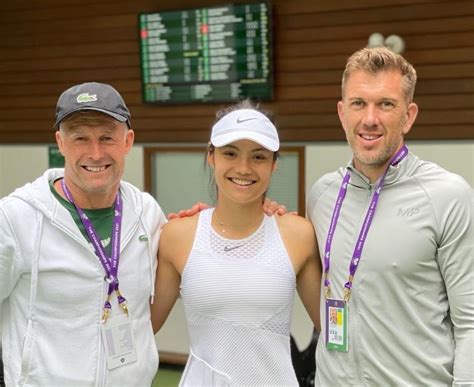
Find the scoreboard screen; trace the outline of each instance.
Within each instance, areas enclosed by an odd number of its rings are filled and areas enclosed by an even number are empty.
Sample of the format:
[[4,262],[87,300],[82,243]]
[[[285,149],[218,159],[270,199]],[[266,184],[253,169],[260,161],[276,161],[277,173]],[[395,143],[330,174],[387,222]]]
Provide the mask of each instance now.
[[236,4],[214,7],[139,14],[139,23],[141,66],[143,101],[147,103],[173,103],[226,102],[237,101],[247,97],[257,100],[271,100],[273,96],[271,26],[271,10],[268,2]]

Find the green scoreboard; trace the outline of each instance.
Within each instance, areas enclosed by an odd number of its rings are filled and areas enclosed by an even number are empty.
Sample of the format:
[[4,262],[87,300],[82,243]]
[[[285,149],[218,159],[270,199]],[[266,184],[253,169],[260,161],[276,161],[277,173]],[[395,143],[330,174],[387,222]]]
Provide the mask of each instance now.
[[139,25],[142,83],[143,99],[145,103],[171,103],[228,102],[240,100],[247,97],[257,100],[271,100],[273,95],[273,77],[271,33],[271,10],[268,2],[237,4],[214,7],[139,14]]

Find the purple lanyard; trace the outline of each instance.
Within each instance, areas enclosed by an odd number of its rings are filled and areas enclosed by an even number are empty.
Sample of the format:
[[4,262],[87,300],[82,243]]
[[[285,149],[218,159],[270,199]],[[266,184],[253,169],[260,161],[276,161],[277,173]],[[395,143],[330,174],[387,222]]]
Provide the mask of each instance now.
[[[376,188],[367,211],[351,260],[349,270],[349,278],[344,287],[344,300],[348,301],[350,297],[352,286],[352,281],[359,264],[362,252],[369,229],[374,216],[381,190],[383,186],[384,180],[389,168],[387,167]],[[330,283],[329,279],[330,255],[334,233],[336,228],[341,209],[347,190],[348,183],[350,179],[350,172],[348,171],[344,177],[338,195],[334,209],[329,229],[325,247],[324,264],[324,282],[326,299],[330,297]],[[408,148],[404,145],[394,156],[390,161],[389,166],[395,166],[408,155]]]
[[118,302],[123,311],[128,315],[127,303],[126,299],[122,296],[119,290],[118,271],[120,252],[120,242],[122,211],[122,204],[120,192],[118,192],[114,203],[114,214],[111,243],[111,256],[108,257],[100,241],[100,238],[95,229],[92,223],[83,210],[75,204],[74,200],[63,179],[62,178],[61,183],[63,191],[66,197],[74,206],[78,214],[88,236],[90,241],[93,245],[95,253],[99,260],[106,274],[106,280],[109,284],[108,291],[108,296],[104,304],[104,308],[103,321],[105,322],[110,314],[111,308],[111,294],[115,291],[117,295]]

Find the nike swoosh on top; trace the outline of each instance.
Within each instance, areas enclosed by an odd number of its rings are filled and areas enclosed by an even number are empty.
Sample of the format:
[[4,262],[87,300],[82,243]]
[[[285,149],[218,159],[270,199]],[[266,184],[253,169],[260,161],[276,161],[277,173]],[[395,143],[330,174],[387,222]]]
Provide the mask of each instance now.
[[224,247],[224,251],[227,252],[234,250],[243,246],[244,245],[239,245],[237,246],[230,247],[226,246]]
[[256,117],[244,119],[242,119],[239,117],[238,116],[237,121],[238,125],[239,123],[243,123],[251,120],[255,120],[257,119]]

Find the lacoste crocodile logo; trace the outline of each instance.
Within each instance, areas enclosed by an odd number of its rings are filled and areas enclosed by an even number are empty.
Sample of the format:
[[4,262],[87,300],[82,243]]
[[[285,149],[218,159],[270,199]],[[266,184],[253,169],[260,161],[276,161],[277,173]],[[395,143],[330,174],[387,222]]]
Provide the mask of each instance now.
[[76,99],[77,102],[80,103],[92,102],[97,101],[97,95],[95,94],[83,93],[79,95],[78,95]]

